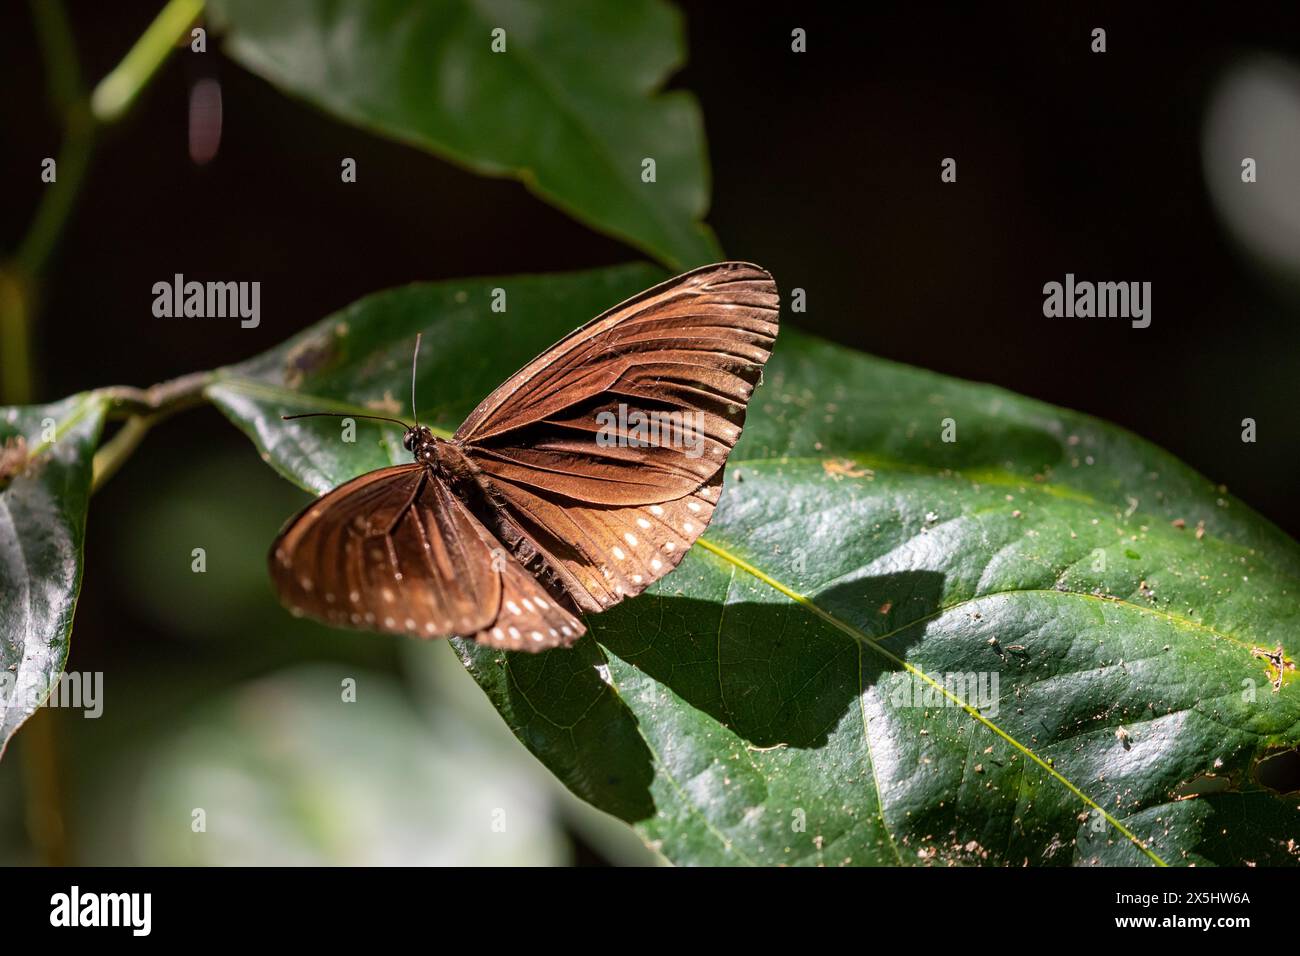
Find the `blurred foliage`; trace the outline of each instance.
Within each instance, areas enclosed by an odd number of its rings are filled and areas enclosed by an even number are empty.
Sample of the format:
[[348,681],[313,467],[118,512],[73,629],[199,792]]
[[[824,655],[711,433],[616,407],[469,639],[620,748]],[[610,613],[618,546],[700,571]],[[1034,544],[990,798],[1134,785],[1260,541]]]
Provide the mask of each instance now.
[[1242,250],[1245,262],[1271,279],[1290,296],[1300,295],[1300,184],[1296,181],[1300,163],[1300,68],[1281,57],[1257,54],[1238,58],[1219,79],[1208,104],[1202,139],[1202,157],[1206,184],[1215,209]]
[[[214,0],[211,7],[219,27],[227,29],[226,50],[234,59],[281,88],[362,127],[431,150],[485,175],[517,177],[536,194],[588,225],[627,241],[678,270],[720,259],[720,250],[703,219],[709,204],[709,176],[702,117],[694,97],[684,91],[657,92],[685,58],[681,15],[663,0],[583,0],[550,5],[512,0],[468,3],[463,0],[379,0],[351,5],[319,0]],[[654,159],[655,181],[643,182],[643,160]]]
[[[450,748],[422,721],[391,679],[345,666],[317,667],[293,670],[239,687],[205,708],[159,744],[143,781],[133,824],[135,858],[168,865],[204,864],[287,865],[530,865],[568,862],[567,838],[553,822],[547,788],[537,788],[518,762],[501,761],[483,748]],[[355,680],[356,702],[343,702],[342,682]],[[194,808],[203,809],[205,830],[193,832]]]

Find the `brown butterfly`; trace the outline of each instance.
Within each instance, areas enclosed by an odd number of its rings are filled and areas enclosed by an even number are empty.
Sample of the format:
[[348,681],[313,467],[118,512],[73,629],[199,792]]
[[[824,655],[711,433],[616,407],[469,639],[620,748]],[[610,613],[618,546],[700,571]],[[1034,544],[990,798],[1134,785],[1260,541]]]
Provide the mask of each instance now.
[[473,411],[449,441],[435,436],[427,426],[401,424],[415,461],[366,473],[321,496],[287,524],[271,548],[270,570],[278,595],[291,610],[332,624],[422,637],[465,636],[504,649],[537,651],[570,644],[586,631],[577,614],[601,611],[641,591],[675,567],[709,522],[722,486],[723,466],[742,429],[746,407],[777,335],[778,295],[772,276],[752,263],[728,262],[696,269],[628,299],[575,331],[515,373]]

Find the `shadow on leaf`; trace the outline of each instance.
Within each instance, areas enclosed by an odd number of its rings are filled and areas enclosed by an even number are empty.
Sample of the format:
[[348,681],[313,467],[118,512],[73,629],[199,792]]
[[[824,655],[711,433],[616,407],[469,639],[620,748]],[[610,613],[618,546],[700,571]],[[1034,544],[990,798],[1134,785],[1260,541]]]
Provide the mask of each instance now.
[[[649,594],[588,620],[595,638],[613,656],[607,658],[590,636],[571,648],[535,655],[507,654],[457,640],[458,651],[522,741],[580,797],[627,822],[647,819],[655,814],[656,735],[662,749],[699,730],[700,711],[754,748],[789,747],[814,750],[826,745],[829,733],[847,717],[863,690],[897,667],[850,635],[798,604],[751,601],[730,603]],[[891,634],[890,650],[899,655],[925,632],[925,622],[937,611],[944,577],[936,572],[901,572],[840,582],[816,595],[817,605],[874,639]],[[655,727],[642,727],[638,715],[655,714]]]

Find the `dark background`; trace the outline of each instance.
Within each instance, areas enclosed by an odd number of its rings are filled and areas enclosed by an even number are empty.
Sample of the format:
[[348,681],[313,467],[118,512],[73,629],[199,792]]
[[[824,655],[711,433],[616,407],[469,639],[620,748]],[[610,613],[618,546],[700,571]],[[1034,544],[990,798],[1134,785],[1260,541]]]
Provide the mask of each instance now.
[[[1294,293],[1253,267],[1214,215],[1203,179],[1201,137],[1207,97],[1226,66],[1243,53],[1270,51],[1300,60],[1296,4],[1201,10],[1118,7],[1084,15],[1053,10],[822,5],[821,9],[696,2],[684,4],[690,61],[670,85],[694,91],[703,106],[714,184],[711,223],[728,255],[764,264],[782,287],[807,289],[809,312],[782,319],[854,348],[949,374],[988,382],[1114,421],[1169,449],[1294,535],[1300,535],[1298,382],[1300,378],[1300,313]],[[367,293],[416,280],[585,268],[635,259],[638,254],[551,209],[515,182],[480,178],[422,152],[367,135],[287,98],[224,59],[214,41],[206,58],[172,57],[127,119],[101,135],[77,208],[52,263],[37,326],[39,401],[108,383],[141,385],[247,358]],[[194,463],[256,459],[251,445],[210,408],[164,423],[94,502],[73,661],[79,671],[130,661],[147,673],[200,669],[214,686],[314,653],[390,657],[387,643],[357,651],[355,638],[289,639],[273,646],[179,641],[130,595],[142,586],[123,569],[122,541],[136,535],[141,502],[167,495],[203,508]],[[60,133],[44,93],[43,72],[26,4],[0,5],[0,252],[13,251],[40,199],[39,160],[57,153]],[[153,318],[151,285],[175,273],[262,281],[261,327]],[[1153,325],[1141,331],[1120,320],[1047,320],[1042,315],[1042,285],[1070,272],[1084,278],[1153,282]],[[157,11],[157,4],[73,2],[68,8],[88,84],[110,71]],[[198,68],[220,78],[225,130],[216,161],[197,169],[187,157],[187,96]],[[298,499],[288,485],[265,496],[265,541]],[[341,156],[359,159],[359,183],[339,183]],[[939,161],[958,158],[958,184],[940,183]],[[1093,26],[1108,29],[1108,53],[1088,52]],[[808,30],[809,53],[790,53],[790,29]],[[1239,440],[1244,416],[1258,421],[1258,443]],[[227,483],[232,496],[262,495]]]

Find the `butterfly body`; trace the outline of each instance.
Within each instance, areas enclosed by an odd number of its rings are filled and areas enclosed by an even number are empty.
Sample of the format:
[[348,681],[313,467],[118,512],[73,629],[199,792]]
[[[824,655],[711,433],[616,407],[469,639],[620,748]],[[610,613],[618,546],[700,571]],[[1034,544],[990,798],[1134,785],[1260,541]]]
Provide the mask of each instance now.
[[427,426],[411,426],[403,437],[403,444],[405,448],[413,453],[416,462],[421,462],[432,466],[438,463],[438,439]]
[[745,408],[776,336],[777,292],[769,274],[748,263],[722,263],[685,274],[620,304],[568,336],[518,372],[484,400],[448,440],[424,426],[405,426],[403,444],[415,460],[365,474],[323,495],[288,523],[271,549],[270,573],[282,600],[293,610],[333,624],[423,637],[466,636],[505,649],[533,651],[570,644],[586,630],[577,615],[598,612],[636,594],[675,567],[708,523],[721,492],[723,465],[743,426]]

